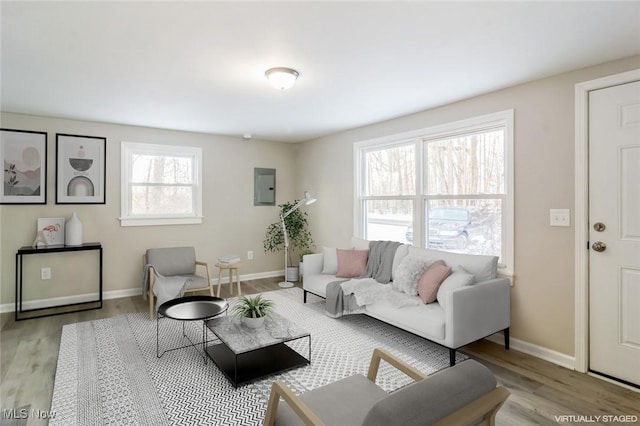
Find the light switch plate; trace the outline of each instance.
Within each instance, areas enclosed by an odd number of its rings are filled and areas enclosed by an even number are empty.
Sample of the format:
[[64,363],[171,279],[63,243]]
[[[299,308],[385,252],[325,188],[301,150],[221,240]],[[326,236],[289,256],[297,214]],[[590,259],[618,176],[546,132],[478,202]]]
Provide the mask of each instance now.
[[563,227],[570,227],[570,209],[550,209],[550,226]]

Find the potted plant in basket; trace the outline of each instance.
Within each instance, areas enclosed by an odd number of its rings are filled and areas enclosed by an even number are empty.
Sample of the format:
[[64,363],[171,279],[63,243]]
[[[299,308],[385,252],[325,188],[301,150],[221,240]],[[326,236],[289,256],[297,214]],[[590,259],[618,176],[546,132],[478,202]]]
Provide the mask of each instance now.
[[263,325],[265,317],[270,313],[273,307],[274,303],[272,300],[264,298],[260,295],[255,296],[242,296],[232,308],[232,312],[234,316],[239,317],[242,324],[250,328],[257,328]]
[[[291,281],[298,281],[298,265],[293,265],[291,253],[297,251],[307,251],[316,246],[308,228],[307,213],[301,209],[297,209],[284,218],[284,222],[286,227],[289,241],[289,246],[287,270],[287,278]],[[285,242],[281,221],[270,224],[267,230],[263,244],[265,252],[277,252],[285,249]],[[279,205],[281,217],[299,203],[299,199],[291,203],[287,202]]]

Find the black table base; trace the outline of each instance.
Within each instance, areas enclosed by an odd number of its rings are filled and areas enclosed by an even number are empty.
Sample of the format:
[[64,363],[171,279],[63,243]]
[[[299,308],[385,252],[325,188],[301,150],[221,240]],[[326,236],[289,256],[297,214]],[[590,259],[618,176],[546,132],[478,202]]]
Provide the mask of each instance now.
[[311,336],[306,336],[309,340],[309,358],[304,357],[284,343],[273,345],[236,355],[223,343],[208,346],[205,351],[218,367],[235,387],[255,381],[274,374],[305,366],[310,364],[311,344]]

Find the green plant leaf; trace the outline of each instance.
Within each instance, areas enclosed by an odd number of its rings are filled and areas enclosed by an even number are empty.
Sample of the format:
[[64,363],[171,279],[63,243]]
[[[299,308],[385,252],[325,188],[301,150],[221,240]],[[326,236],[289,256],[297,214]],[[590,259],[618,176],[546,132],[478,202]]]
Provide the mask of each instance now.
[[272,300],[263,298],[261,294],[256,296],[242,296],[232,308],[232,314],[237,317],[241,317],[258,318],[266,316],[270,313],[273,307],[274,303]]

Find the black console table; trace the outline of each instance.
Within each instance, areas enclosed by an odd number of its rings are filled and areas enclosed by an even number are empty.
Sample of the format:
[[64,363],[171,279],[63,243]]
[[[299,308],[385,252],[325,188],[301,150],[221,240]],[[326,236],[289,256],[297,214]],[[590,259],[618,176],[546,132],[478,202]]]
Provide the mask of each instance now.
[[[27,246],[20,248],[16,253],[16,272],[15,295],[15,321],[42,317],[102,308],[103,290],[103,252],[101,244],[93,242],[75,246],[65,246],[61,245],[53,246],[45,246],[39,247]],[[30,309],[24,310],[22,306],[22,292],[23,282],[22,278],[23,256],[28,255],[51,253],[73,252],[82,251],[90,251],[92,250],[98,251],[99,257],[99,296],[98,300],[76,303],[50,306],[43,308]],[[54,312],[50,312],[55,308],[64,308],[71,307],[75,309],[66,310],[62,309]],[[35,315],[30,315],[20,318],[20,315],[24,313],[35,313]]]

